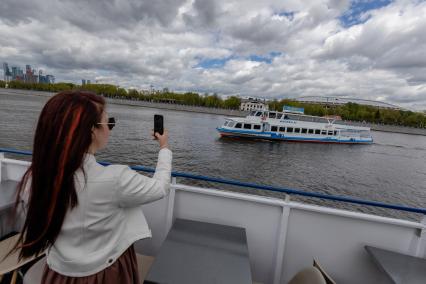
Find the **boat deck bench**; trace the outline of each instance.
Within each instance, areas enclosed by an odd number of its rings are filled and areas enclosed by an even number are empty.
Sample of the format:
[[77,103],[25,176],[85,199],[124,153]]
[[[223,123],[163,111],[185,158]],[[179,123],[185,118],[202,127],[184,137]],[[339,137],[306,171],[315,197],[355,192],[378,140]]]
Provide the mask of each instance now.
[[385,273],[392,282],[392,283],[417,284],[426,283],[426,259],[402,254],[397,252],[387,250],[370,246],[365,246],[366,250],[380,269],[381,271]]
[[184,283],[188,284],[193,283],[203,283],[207,284],[214,283],[252,283],[247,241],[245,229],[243,228],[214,224],[182,219],[176,219],[157,255],[145,280],[145,283]]
[[0,212],[9,208],[13,206],[15,201],[16,195],[16,190],[18,183],[18,182],[10,180],[4,180],[0,182]]
[[12,211],[15,201],[16,195],[18,182],[10,180],[2,180],[0,183],[0,239],[11,232],[16,230],[12,225],[11,221],[12,215]]

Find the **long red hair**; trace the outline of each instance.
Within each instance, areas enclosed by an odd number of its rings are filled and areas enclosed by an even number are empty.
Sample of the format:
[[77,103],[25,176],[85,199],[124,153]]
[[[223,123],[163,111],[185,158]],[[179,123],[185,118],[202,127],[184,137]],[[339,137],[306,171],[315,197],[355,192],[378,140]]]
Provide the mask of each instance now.
[[20,259],[40,254],[54,243],[60,231],[67,212],[79,204],[74,182],[74,174],[82,165],[84,157],[92,142],[92,127],[98,127],[105,105],[105,101],[102,97],[91,92],[83,91],[66,91],[57,94],[48,100],[40,115],[35,134],[31,167],[27,170],[18,186],[18,193],[15,207],[16,211],[20,202],[19,198],[24,188],[29,187],[29,195],[27,212],[20,239],[14,249],[20,249]]

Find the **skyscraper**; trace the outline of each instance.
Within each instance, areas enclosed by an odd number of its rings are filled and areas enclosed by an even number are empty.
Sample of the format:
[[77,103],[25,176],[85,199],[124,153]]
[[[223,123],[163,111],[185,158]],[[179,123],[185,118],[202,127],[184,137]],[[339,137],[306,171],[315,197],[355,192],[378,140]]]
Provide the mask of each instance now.
[[51,84],[55,83],[55,77],[52,75],[46,75],[47,81],[47,83],[51,83]]
[[31,67],[31,65],[26,65],[26,73],[25,71],[24,81],[27,83],[34,83],[38,80],[35,79],[37,79],[34,73],[35,73],[35,69],[34,71]]
[[9,80],[10,82],[11,73],[9,68],[8,63],[4,62],[3,65],[4,77],[4,81],[8,82]]
[[12,80],[15,80],[19,73],[18,72],[18,67],[12,66]]

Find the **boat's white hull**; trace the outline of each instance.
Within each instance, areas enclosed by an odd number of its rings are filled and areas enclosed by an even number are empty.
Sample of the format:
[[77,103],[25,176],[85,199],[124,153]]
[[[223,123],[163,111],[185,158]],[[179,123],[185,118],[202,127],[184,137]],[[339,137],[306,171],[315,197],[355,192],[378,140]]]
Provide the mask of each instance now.
[[365,138],[365,139],[350,137],[352,138],[346,137],[327,136],[319,137],[315,137],[307,135],[302,136],[280,134],[269,132],[240,131],[235,130],[231,129],[221,128],[217,128],[217,130],[222,137],[238,138],[255,139],[261,139],[281,141],[296,142],[322,143],[347,144],[369,144],[373,143],[373,138]]
[[[244,118],[234,117],[226,118],[223,126],[216,128],[222,137],[228,137],[275,140],[301,142],[325,143],[346,144],[369,144],[373,143],[373,139],[370,133],[370,128],[343,124],[334,124],[334,121],[329,121],[324,118],[315,117],[302,115],[296,116],[292,119],[285,114],[280,114],[279,118],[273,114],[273,118],[268,117],[268,112],[264,112],[264,116],[250,115]],[[324,120],[327,122],[321,121],[314,121],[317,120]],[[256,112],[259,114],[263,112]]]

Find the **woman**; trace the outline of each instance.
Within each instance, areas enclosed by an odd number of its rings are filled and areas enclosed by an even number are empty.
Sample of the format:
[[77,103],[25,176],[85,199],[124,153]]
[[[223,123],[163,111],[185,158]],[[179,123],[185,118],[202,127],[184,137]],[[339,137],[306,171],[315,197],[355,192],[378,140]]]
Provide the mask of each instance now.
[[123,165],[100,166],[93,155],[106,146],[111,129],[115,124],[114,120],[110,120],[105,110],[105,101],[102,97],[90,92],[80,91],[66,91],[53,96],[45,105],[40,115],[34,140],[32,163],[19,185],[19,193],[27,204],[27,213],[19,244],[21,258],[35,255],[47,251],[47,265],[43,273],[42,283],[139,283],[135,251],[132,244],[139,239],[152,237],[140,205],[163,198],[169,193],[172,154],[168,147],[168,138],[167,131],[162,135],[155,133],[160,146],[157,166],[153,178],[146,177]]

